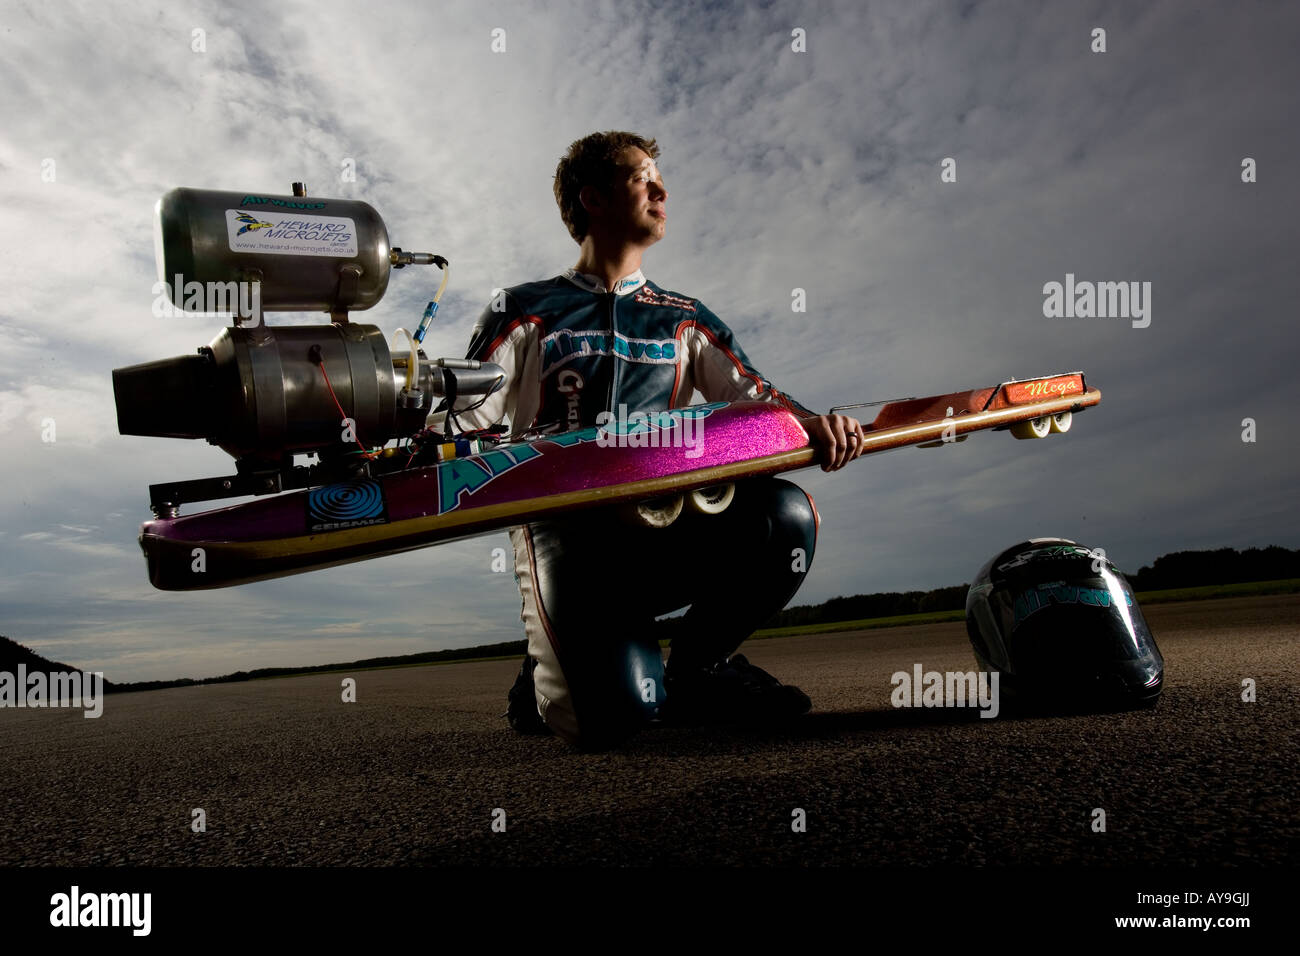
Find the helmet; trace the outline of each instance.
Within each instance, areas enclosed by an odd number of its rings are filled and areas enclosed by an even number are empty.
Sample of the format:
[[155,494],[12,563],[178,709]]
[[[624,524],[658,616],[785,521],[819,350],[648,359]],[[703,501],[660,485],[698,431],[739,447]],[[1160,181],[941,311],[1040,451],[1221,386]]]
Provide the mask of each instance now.
[[1155,703],[1163,685],[1163,660],[1125,577],[1103,554],[1063,538],[1038,538],[1019,543],[999,553],[982,568],[967,593],[966,614],[968,634],[981,670],[1000,672],[1000,692],[1021,705],[1070,709],[1121,709]]

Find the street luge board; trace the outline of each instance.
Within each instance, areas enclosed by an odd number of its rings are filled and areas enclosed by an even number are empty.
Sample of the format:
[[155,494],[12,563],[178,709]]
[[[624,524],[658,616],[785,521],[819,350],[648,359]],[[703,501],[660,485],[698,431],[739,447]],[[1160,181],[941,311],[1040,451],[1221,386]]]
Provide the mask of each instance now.
[[[234,585],[334,566],[466,538],[573,510],[645,501],[816,465],[819,454],[795,414],[761,400],[691,406],[558,434],[432,465],[253,500],[215,510],[145,522],[139,535],[153,585],[164,590],[194,590]],[[1018,437],[1041,437],[1068,429],[1071,414],[1100,402],[1100,391],[1088,387],[1080,371],[935,396],[884,402],[865,429],[864,455],[905,446],[950,443],[982,429],[1009,429]]]

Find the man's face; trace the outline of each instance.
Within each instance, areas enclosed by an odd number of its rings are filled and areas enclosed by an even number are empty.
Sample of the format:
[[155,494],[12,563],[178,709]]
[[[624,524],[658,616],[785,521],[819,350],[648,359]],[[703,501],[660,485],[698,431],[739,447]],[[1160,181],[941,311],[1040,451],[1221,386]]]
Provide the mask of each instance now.
[[605,196],[603,214],[600,218],[604,229],[635,243],[649,245],[664,237],[666,226],[666,199],[668,194],[654,161],[640,148],[628,147],[619,154],[611,188]]

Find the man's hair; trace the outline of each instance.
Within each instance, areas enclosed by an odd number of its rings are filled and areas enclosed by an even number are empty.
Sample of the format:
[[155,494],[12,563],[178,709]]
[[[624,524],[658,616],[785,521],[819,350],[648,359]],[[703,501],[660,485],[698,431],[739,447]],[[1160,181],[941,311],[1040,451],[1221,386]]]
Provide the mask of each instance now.
[[657,141],[624,130],[593,133],[572,143],[557,166],[554,182],[554,194],[564,222],[574,240],[581,243],[587,234],[589,226],[588,216],[579,198],[579,193],[584,186],[593,186],[604,192],[612,186],[618,155],[625,149],[632,147],[641,148],[652,160],[659,156]]

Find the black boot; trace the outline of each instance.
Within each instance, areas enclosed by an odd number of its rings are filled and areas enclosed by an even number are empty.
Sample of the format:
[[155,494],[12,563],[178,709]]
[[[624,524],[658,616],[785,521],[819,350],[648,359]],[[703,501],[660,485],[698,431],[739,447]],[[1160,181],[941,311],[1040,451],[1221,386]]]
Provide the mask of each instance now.
[[742,654],[732,654],[729,658],[709,666],[674,669],[671,657],[667,667],[665,681],[666,698],[660,712],[661,723],[672,725],[727,724],[771,725],[789,721],[809,712],[811,700],[797,687],[783,684],[773,676],[753,665]]
[[506,714],[510,727],[520,734],[539,735],[552,735],[553,731],[546,725],[537,709],[533,672],[537,661],[526,655],[514,684],[508,693],[508,708]]

